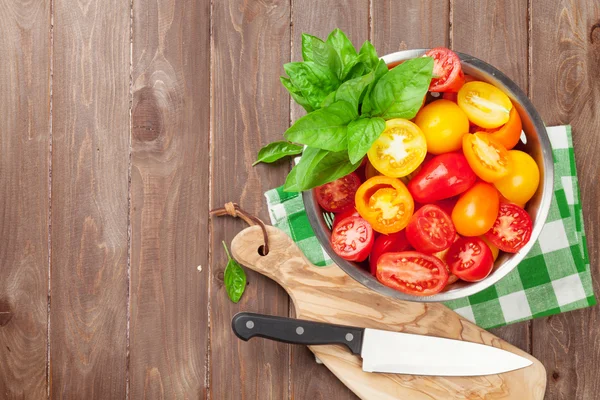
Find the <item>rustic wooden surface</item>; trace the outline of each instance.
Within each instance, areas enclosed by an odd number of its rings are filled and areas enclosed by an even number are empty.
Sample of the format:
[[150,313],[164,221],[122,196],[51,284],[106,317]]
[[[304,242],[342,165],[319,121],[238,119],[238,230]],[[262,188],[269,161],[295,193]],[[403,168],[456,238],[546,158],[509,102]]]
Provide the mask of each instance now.
[[[400,49],[446,45],[489,61],[511,76],[529,94],[547,125],[572,123],[592,270],[598,276],[600,232],[600,163],[600,3],[596,0],[425,0],[218,0],[0,0],[0,207],[2,211],[0,250],[0,393],[2,399],[76,398],[347,399],[355,397],[323,366],[315,365],[307,348],[260,341],[244,347],[230,334],[230,317],[240,309],[284,315],[293,312],[286,293],[273,282],[249,270],[247,291],[239,305],[228,302],[223,285],[224,253],[221,246],[243,228],[243,222],[226,219],[209,221],[207,211],[231,199],[241,202],[247,210],[267,218],[262,191],[282,183],[290,164],[249,168],[259,147],[279,136],[292,120],[302,115],[278,82],[283,63],[298,59],[301,32],[323,35],[338,26],[346,31],[356,46],[370,38],[382,54]],[[536,356],[548,371],[547,399],[600,399],[600,308],[596,307],[497,329],[494,333]]]

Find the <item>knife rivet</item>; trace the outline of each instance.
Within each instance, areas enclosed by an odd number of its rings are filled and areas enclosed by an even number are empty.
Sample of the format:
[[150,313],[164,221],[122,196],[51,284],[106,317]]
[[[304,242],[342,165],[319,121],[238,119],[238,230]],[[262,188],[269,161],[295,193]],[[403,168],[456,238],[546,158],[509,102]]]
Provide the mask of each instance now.
[[304,332],[304,328],[302,327],[298,327],[296,328],[296,332],[298,335],[302,335]]
[[347,333],[345,336],[346,341],[351,342],[353,339],[353,335],[351,333]]
[[247,329],[253,329],[254,327],[254,322],[252,321],[247,321],[246,324]]

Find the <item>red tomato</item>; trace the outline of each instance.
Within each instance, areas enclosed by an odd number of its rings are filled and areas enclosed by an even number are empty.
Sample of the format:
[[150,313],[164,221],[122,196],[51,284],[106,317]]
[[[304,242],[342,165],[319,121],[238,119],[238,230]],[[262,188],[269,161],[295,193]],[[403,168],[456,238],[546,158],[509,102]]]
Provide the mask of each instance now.
[[360,217],[351,216],[340,221],[337,226],[333,229],[330,240],[332,248],[336,254],[345,259],[351,261],[364,261],[368,256],[374,243],[374,233],[369,223]]
[[439,200],[452,197],[464,192],[475,184],[477,177],[469,165],[465,156],[459,153],[447,153],[433,157],[429,162],[425,163],[417,174],[408,184],[408,188],[414,200],[423,203],[430,203]]
[[484,236],[497,246],[500,250],[511,253],[515,253],[525,246],[531,237],[532,227],[532,222],[530,217],[524,209],[514,204],[506,203],[501,202],[497,218],[492,227]]
[[436,257],[413,251],[406,251],[397,253],[385,253],[378,259],[376,277],[383,284],[389,287],[411,295],[420,296],[428,296],[436,294],[443,290],[447,283],[448,279],[448,272],[442,262]]
[[431,253],[439,252],[449,247],[454,241],[456,234],[451,218],[439,207],[432,204],[428,204],[419,209],[412,217],[406,229],[406,235],[409,242],[418,252]]
[[369,257],[370,270],[373,275],[376,275],[377,263],[378,259],[385,253],[392,252],[402,252],[410,249],[410,244],[407,240],[405,230],[387,235],[383,235],[383,234],[376,238]]
[[356,192],[361,184],[360,178],[354,172],[341,178],[313,189],[317,201],[322,208],[329,212],[340,212],[354,205],[354,199]]
[[456,204],[458,200],[458,197],[451,197],[451,198],[440,200],[435,202],[434,204],[441,208],[444,212],[451,216],[452,214],[453,209]]
[[[449,248],[440,252],[434,253],[432,255],[439,259],[444,265],[449,275],[447,284],[446,288],[447,290],[448,286],[458,281],[459,278],[456,275],[452,274],[448,265],[445,260],[445,257],[449,250]],[[456,234],[455,241],[459,239],[459,238],[458,234],[457,236]]]
[[493,268],[493,256],[491,251],[484,241],[477,237],[469,237],[467,238],[461,238],[452,245],[446,256],[446,261],[450,268],[451,272],[461,279],[468,282],[474,282],[482,280],[489,275]]
[[339,222],[346,218],[353,216],[359,217],[360,215],[357,210],[353,207],[351,207],[341,212],[334,214],[334,218],[333,220],[332,229],[334,229],[339,223]]
[[425,54],[425,56],[431,56],[434,60],[433,75],[434,77],[431,81],[429,90],[435,92],[457,92],[465,82],[464,76],[458,55],[449,49],[440,47],[429,50]]

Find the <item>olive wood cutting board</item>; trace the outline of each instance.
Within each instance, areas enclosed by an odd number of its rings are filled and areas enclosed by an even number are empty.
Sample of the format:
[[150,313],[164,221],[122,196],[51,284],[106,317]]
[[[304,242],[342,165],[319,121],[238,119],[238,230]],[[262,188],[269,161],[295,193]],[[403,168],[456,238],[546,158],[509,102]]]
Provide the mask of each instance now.
[[310,350],[349,388],[360,398],[372,400],[407,399],[542,399],[545,393],[546,381],[546,371],[542,364],[534,357],[473,324],[442,304],[409,302],[388,298],[359,284],[335,264],[325,267],[316,267],[309,262],[289,236],[279,229],[268,226],[269,254],[263,257],[259,253],[259,247],[264,243],[262,233],[257,225],[241,231],[233,240],[231,248],[234,258],[243,265],[274,280],[286,290],[294,304],[297,318],[323,322],[443,337],[486,344],[507,350],[531,360],[533,364],[526,368],[502,374],[476,377],[439,377],[373,373],[362,372],[362,358],[353,355],[344,347],[335,345],[309,346]]

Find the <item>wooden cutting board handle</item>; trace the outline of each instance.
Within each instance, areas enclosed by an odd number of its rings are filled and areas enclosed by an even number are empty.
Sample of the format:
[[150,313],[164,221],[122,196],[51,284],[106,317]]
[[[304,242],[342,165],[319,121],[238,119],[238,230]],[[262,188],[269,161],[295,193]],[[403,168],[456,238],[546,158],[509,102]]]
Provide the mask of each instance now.
[[310,350],[348,387],[361,399],[385,400],[392,399],[542,399],[545,393],[546,381],[546,372],[542,364],[532,356],[473,324],[440,303],[414,303],[388,298],[363,286],[351,278],[335,264],[325,267],[316,267],[309,262],[289,236],[280,230],[269,226],[268,230],[270,253],[264,257],[259,254],[259,248],[263,243],[262,234],[259,227],[250,227],[241,232],[233,239],[231,248],[234,258],[243,265],[273,279],[285,289],[293,301],[298,318],[333,323],[436,336],[487,344],[510,351],[533,361],[533,366],[503,374],[477,377],[434,377],[368,373],[362,371],[361,359],[339,346],[309,346]]

